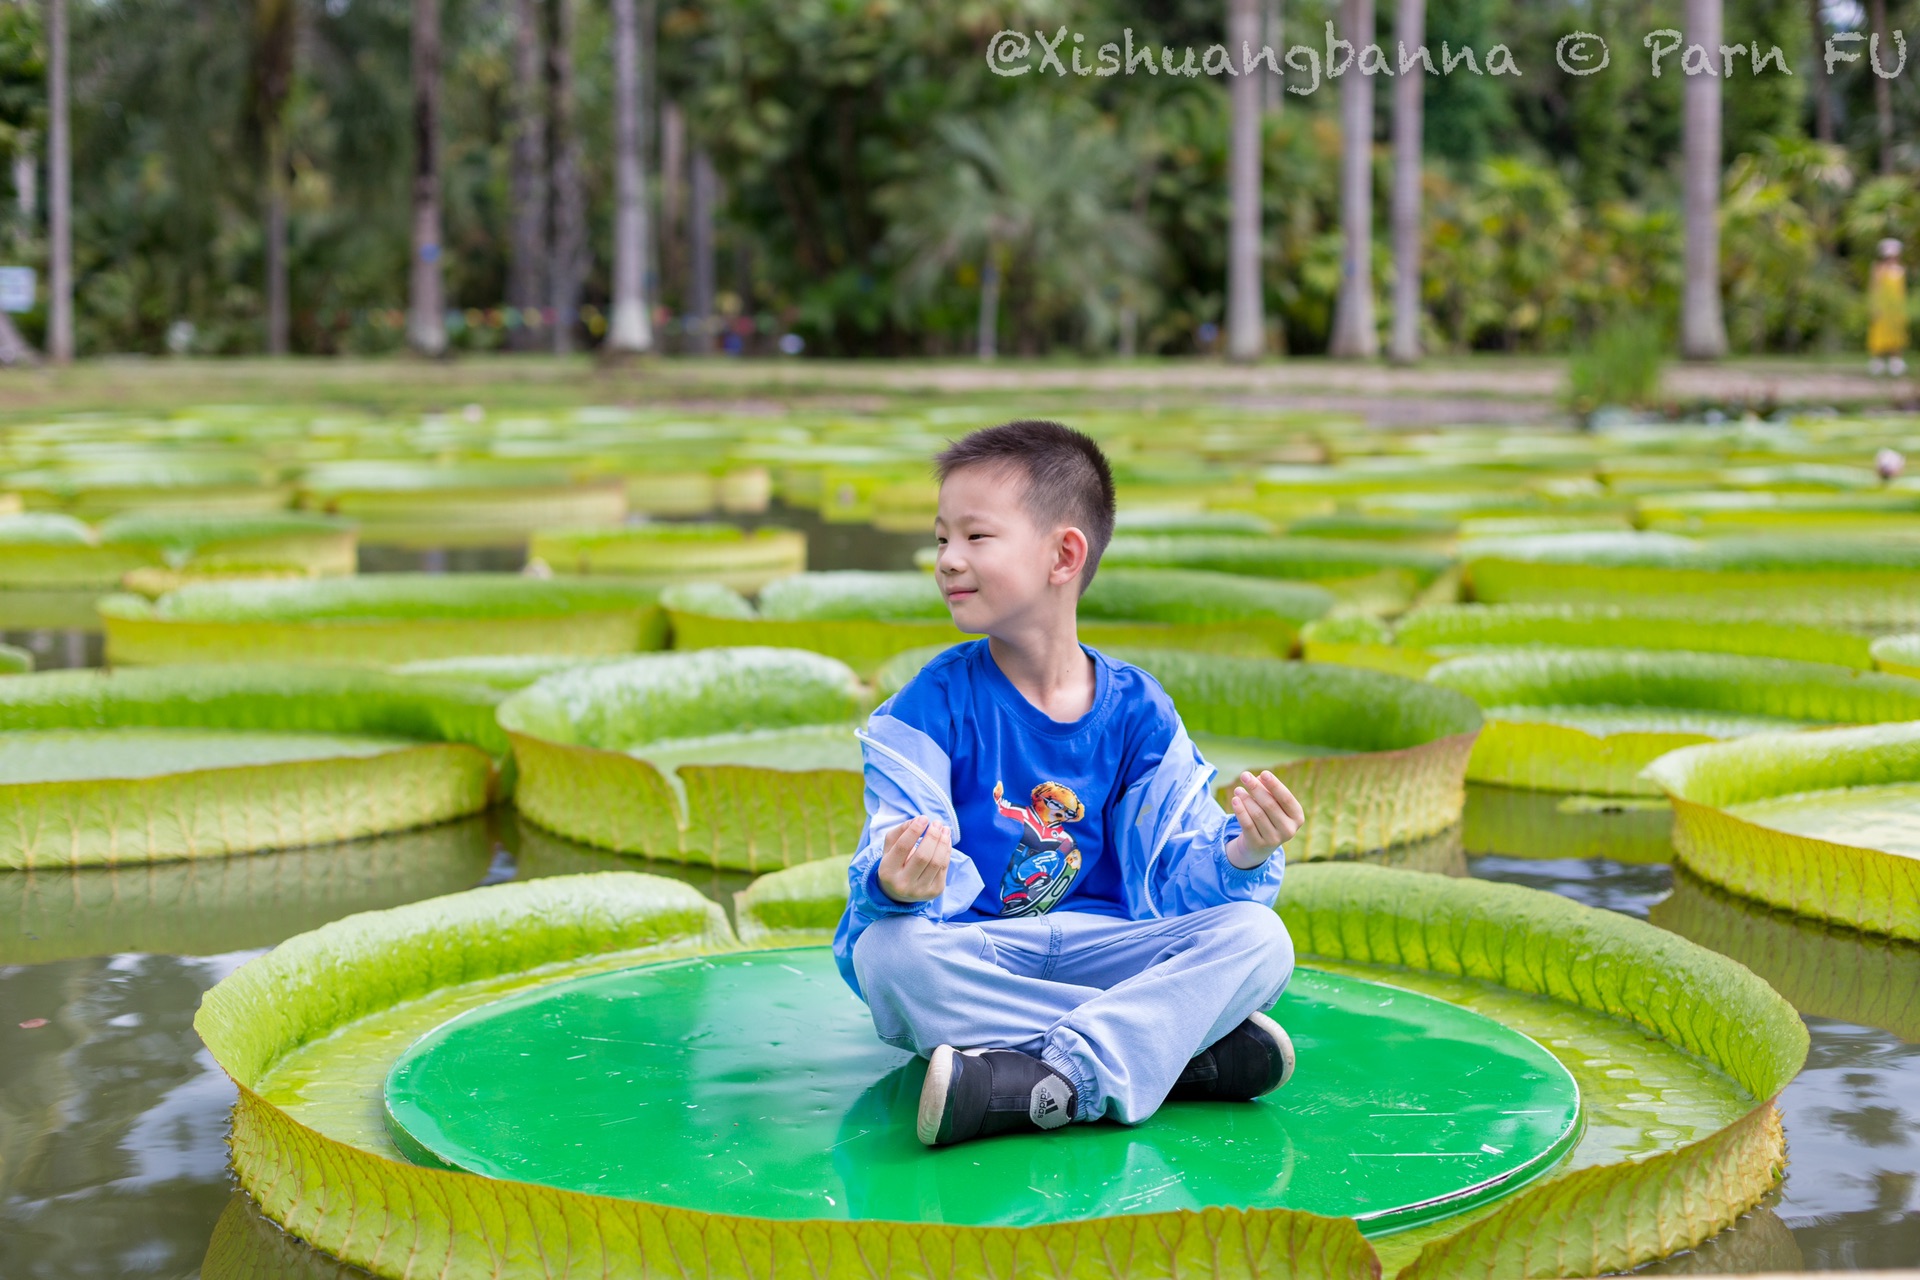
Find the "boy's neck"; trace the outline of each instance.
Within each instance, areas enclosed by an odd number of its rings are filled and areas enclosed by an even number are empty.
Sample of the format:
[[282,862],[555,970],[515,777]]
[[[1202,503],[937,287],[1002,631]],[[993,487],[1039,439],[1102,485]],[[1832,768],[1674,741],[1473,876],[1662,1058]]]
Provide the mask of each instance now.
[[1053,720],[1069,724],[1091,711],[1097,686],[1094,664],[1078,641],[1073,617],[1069,614],[1065,625],[988,634],[989,653],[1000,670],[1026,700]]

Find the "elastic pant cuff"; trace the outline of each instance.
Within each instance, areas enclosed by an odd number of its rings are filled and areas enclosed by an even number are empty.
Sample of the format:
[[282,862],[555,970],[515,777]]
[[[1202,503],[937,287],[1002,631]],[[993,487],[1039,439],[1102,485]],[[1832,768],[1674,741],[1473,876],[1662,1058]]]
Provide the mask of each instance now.
[[1093,1082],[1086,1077],[1072,1056],[1048,1044],[1041,1050],[1040,1058],[1068,1081],[1076,1092],[1076,1122],[1088,1122],[1100,1119],[1104,1112],[1104,1100],[1099,1097]]

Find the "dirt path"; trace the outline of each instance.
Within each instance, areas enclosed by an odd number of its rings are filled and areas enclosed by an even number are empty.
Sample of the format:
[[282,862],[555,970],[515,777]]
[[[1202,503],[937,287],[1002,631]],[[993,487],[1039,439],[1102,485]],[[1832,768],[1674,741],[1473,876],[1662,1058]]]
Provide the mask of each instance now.
[[[794,408],[867,413],[944,396],[1031,405],[1032,412],[1096,408],[1230,407],[1354,414],[1382,426],[1560,421],[1565,362],[1544,358],[1476,357],[1438,360],[1408,369],[1303,357],[1242,368],[1200,359],[1075,364],[1047,362],[865,361],[674,359],[606,367],[586,358],[479,356],[434,363],[406,359],[101,360],[62,370],[0,370],[0,421],[85,409],[173,410],[195,404],[289,405],[314,402],[378,410],[453,408],[473,400],[493,407],[534,409],[593,403],[673,404],[704,412],[776,413]],[[1869,412],[1915,402],[1913,381],[1869,378],[1857,360],[1771,359],[1669,368],[1664,391],[1677,404],[1824,406]]]

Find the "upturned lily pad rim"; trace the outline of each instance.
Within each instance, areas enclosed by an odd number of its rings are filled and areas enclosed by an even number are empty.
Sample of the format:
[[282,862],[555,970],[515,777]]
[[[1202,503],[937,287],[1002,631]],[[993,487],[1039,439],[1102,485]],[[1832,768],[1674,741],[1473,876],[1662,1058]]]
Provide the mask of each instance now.
[[[235,1173],[272,1218],[319,1248],[383,1275],[405,1275],[424,1256],[450,1271],[496,1268],[504,1248],[547,1275],[630,1267],[637,1256],[662,1275],[714,1277],[775,1260],[818,1274],[923,1274],[933,1240],[955,1275],[1004,1274],[1017,1257],[1026,1274],[1077,1275],[1071,1256],[1125,1256],[1203,1275],[1281,1267],[1300,1276],[1376,1277],[1378,1264],[1351,1222],[1276,1211],[1154,1215],[1046,1229],[1046,1247],[1033,1231],[733,1220],[397,1164],[310,1129],[259,1097],[255,1089],[280,1056],[358,1017],[447,984],[583,961],[595,969],[631,963],[638,945],[725,949],[734,943],[715,904],[676,901],[655,877],[615,873],[496,886],[334,922],[247,964],[207,993],[194,1026],[241,1091],[233,1135]],[[1280,909],[1304,954],[1484,978],[1630,1020],[1707,1058],[1758,1098],[1772,1098],[1805,1060],[1806,1029],[1789,1005],[1744,967],[1643,923],[1514,886],[1342,864],[1293,868]],[[1779,1129],[1770,1102],[1706,1140],[1641,1161],[1585,1169],[1523,1190],[1491,1215],[1428,1245],[1400,1275],[1406,1280],[1483,1271],[1578,1275],[1625,1268],[1706,1239],[1755,1202],[1778,1175]],[[1284,1247],[1280,1259],[1255,1250],[1254,1237]]]
[[500,573],[445,575],[393,573],[318,579],[191,583],[150,602],[137,596],[115,595],[104,598],[97,607],[104,616],[199,624],[260,625],[265,624],[364,625],[446,618],[540,617],[586,613],[647,613],[658,608],[658,588],[607,577],[535,577]]
[[1908,941],[1920,941],[1920,859],[1871,847],[1785,831],[1752,821],[1730,810],[1737,805],[1774,796],[1920,780],[1920,721],[1801,733],[1758,734],[1730,742],[1705,744],[1668,753],[1648,766],[1643,775],[1668,793],[1675,807],[1675,844],[1678,860],[1697,875],[1735,894],[1802,915]]

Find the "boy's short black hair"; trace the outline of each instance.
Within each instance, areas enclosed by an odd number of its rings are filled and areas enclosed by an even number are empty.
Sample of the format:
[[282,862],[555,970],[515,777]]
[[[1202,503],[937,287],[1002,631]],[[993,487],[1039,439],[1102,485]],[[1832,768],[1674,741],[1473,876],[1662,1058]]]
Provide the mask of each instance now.
[[1116,508],[1115,491],[1110,465],[1096,442],[1085,434],[1049,420],[1019,420],[975,431],[952,443],[935,457],[936,476],[942,483],[953,473],[971,467],[992,465],[1013,468],[1026,477],[1025,507],[1043,529],[1062,523],[1079,528],[1089,541],[1087,562],[1079,583],[1082,593],[1091,582],[1100,559],[1113,535]]

